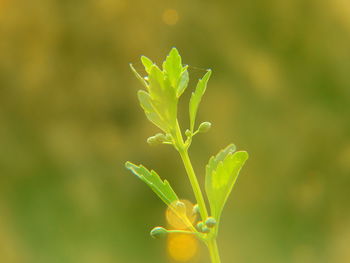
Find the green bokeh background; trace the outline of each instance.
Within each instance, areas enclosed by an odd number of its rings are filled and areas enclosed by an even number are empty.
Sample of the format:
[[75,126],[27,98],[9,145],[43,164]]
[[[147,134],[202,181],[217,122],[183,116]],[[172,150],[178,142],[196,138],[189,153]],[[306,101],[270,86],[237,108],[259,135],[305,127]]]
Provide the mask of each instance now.
[[[213,74],[199,112],[199,120],[213,122],[213,129],[207,134],[196,136],[191,150],[194,166],[202,184],[205,165],[209,157],[231,142],[250,153],[250,157],[228,202],[224,212],[219,241],[223,262],[292,263],[350,263],[350,2],[346,0],[285,0],[192,1],[62,0],[0,0],[0,263],[125,263],[172,262],[166,254],[166,242],[151,239],[148,234],[152,226],[165,224],[165,206],[144,184],[126,170],[123,165],[126,160],[145,164],[170,181],[179,196],[194,201],[185,172],[175,151],[167,146],[149,147],[144,140],[159,131],[147,121],[137,102],[136,91],[142,87],[129,70],[128,63],[132,62],[140,69],[139,56],[144,54],[160,63],[172,46],[178,47],[185,63],[190,65],[191,89],[206,68],[213,68]],[[206,249],[202,248],[194,262],[208,262]],[[181,113],[183,126],[187,125],[186,93]]]

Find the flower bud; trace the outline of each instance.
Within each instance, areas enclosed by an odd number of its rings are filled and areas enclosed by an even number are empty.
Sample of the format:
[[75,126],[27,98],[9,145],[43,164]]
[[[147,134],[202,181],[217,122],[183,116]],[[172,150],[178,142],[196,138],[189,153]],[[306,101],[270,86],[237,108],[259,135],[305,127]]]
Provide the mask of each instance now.
[[196,227],[198,231],[202,232],[202,228],[204,227],[204,223],[201,221],[197,223]]
[[199,207],[198,204],[194,205],[193,208],[192,213],[196,215],[200,213]]
[[168,233],[168,232],[165,228],[161,227],[156,227],[152,229],[150,233],[150,235],[154,238],[158,238],[165,237]]
[[216,218],[210,217],[209,216],[205,222],[206,226],[210,228],[213,228],[216,224],[217,223],[215,219]]
[[158,145],[159,143],[154,136],[150,136],[152,137],[147,138],[147,143],[152,146]]
[[192,132],[188,129],[185,131],[185,135],[188,137],[190,137],[192,134]]
[[168,133],[165,135],[166,142],[167,141],[172,141],[172,135]]
[[181,202],[182,201],[177,201],[175,205],[176,207],[177,212],[181,213],[179,214],[185,214],[186,216],[186,207],[185,203]]
[[160,144],[164,142],[165,140],[166,142],[166,137],[165,135],[161,133],[157,133],[156,135],[152,136],[147,139],[147,143],[152,146]]
[[199,134],[200,133],[203,133],[208,132],[211,127],[211,123],[209,122],[205,122],[201,123],[198,129]]
[[201,233],[202,232],[205,233],[209,233],[210,231],[210,230],[207,226],[203,226],[202,229]]
[[158,133],[154,136],[157,141],[162,142],[166,141],[166,136],[165,135],[161,133]]

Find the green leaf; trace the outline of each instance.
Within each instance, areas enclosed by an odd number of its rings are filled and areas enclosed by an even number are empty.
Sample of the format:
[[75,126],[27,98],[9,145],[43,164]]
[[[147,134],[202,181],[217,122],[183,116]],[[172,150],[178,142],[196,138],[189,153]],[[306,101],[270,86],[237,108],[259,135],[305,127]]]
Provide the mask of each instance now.
[[149,89],[150,95],[152,99],[152,102],[156,110],[160,115],[169,128],[163,131],[168,132],[171,128],[175,128],[177,115],[177,105],[178,99],[177,99],[175,90],[171,88],[169,81],[164,77],[163,73],[157,66],[153,65],[151,68],[149,75]]
[[163,71],[155,64],[151,60],[144,56],[141,57],[141,61],[144,66],[148,76],[144,78],[136,71],[132,65],[129,65],[137,77],[146,88],[148,92],[139,92],[138,95],[141,105],[145,112],[148,119],[166,133],[168,133],[176,129],[177,121],[177,112],[178,98],[186,88],[188,84],[188,77],[187,66],[182,67],[181,62],[181,58],[177,50],[174,47],[171,51],[163,64]]
[[221,151],[216,156],[211,158],[206,168],[206,172],[205,187],[206,191],[209,201],[211,209],[211,215],[219,221],[224,206],[231,192],[236,181],[240,171],[248,157],[248,153],[244,151],[235,152],[235,145],[229,145],[228,147]]
[[167,75],[169,79],[171,85],[175,90],[177,87],[178,81],[183,70],[182,64],[181,57],[177,49],[173,47],[163,64],[163,69]]
[[199,80],[195,90],[192,94],[189,105],[190,126],[190,128],[193,133],[194,128],[197,111],[203,95],[204,95],[206,89],[207,83],[211,75],[211,70],[208,70],[206,74],[204,75],[202,79]]
[[188,66],[185,66],[182,73],[181,74],[178,84],[177,93],[177,98],[179,98],[183,93],[187,87],[189,82],[189,76],[188,69],[187,71]]
[[147,118],[154,124],[161,129],[165,131],[167,130],[167,125],[160,115],[156,110],[152,103],[152,100],[150,96],[147,92],[143,90],[139,90],[138,93],[138,97],[140,104],[143,109],[145,113]]
[[153,63],[150,59],[145,56],[142,56],[141,59],[141,61],[144,66],[147,73],[150,73],[150,70],[153,64]]
[[206,167],[206,174],[208,175],[212,174],[213,171],[216,170],[218,164],[225,159],[225,158],[229,153],[233,153],[236,151],[236,147],[234,144],[230,144],[224,149],[219,152],[216,156],[212,156],[209,161]]
[[153,99],[159,100],[162,99],[163,96],[165,91],[165,81],[163,73],[156,65],[152,65],[150,71],[148,78],[149,84],[149,91],[152,98]]
[[142,84],[144,86],[147,88],[148,88],[148,84],[144,78],[138,73],[131,63],[129,65],[131,69],[137,78]]
[[174,203],[174,202],[179,200],[176,194],[169,184],[166,180],[162,181],[158,174],[154,171],[153,170],[151,171],[147,170],[144,166],[140,165],[136,165],[130,162],[126,162],[125,167],[128,169],[144,182],[161,198],[163,202],[167,204],[169,206]]

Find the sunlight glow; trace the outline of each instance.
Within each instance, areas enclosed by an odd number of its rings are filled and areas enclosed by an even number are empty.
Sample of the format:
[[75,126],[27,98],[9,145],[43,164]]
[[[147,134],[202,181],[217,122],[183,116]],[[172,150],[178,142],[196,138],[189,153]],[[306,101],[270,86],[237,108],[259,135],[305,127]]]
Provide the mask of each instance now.
[[188,261],[194,258],[198,250],[198,242],[196,238],[192,235],[182,234],[171,234],[168,238],[167,247],[169,256],[173,259],[177,261],[184,262]]
[[174,209],[176,206],[176,204],[173,204],[170,206],[174,208],[172,208],[168,207],[166,211],[166,219],[170,227],[176,229],[188,229],[188,225],[184,222],[187,218],[189,223],[194,223],[196,216],[192,214],[193,209],[193,205],[190,201],[186,200],[181,200],[181,202],[185,204],[185,215],[182,217],[179,216],[181,213],[179,209],[176,209],[178,213],[178,215]]
[[179,20],[179,16],[177,10],[173,9],[166,9],[163,13],[162,15],[162,19],[165,24],[169,25],[173,25],[177,24],[178,20]]

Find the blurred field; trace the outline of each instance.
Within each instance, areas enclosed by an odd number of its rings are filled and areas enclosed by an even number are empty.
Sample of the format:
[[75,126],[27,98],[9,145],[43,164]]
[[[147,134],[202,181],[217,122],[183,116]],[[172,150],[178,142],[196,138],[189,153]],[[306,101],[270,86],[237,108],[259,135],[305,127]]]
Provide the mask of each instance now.
[[[0,0],[0,263],[125,263],[172,262],[166,252],[166,242],[151,239],[148,234],[152,226],[165,224],[165,207],[147,187],[124,168],[124,161],[129,160],[153,168],[170,181],[177,193],[184,198],[194,201],[183,167],[174,150],[165,146],[150,148],[144,140],[158,131],[146,119],[137,102],[136,91],[141,88],[127,66],[130,61],[140,67],[138,57],[144,54],[160,63],[173,45],[179,49],[185,63],[190,65],[193,82],[202,75],[204,68],[213,68],[213,75],[199,113],[199,120],[214,123],[210,133],[195,138],[191,152],[195,168],[202,183],[205,164],[210,156],[231,142],[250,153],[250,158],[228,203],[224,213],[219,241],[223,262],[275,263],[339,263],[350,262],[350,48],[350,2],[346,0],[318,1],[314,0],[210,1],[42,0]],[[201,248],[195,262],[208,262],[205,249]],[[181,123],[187,125],[186,114]]]

